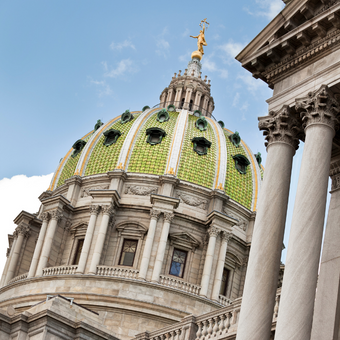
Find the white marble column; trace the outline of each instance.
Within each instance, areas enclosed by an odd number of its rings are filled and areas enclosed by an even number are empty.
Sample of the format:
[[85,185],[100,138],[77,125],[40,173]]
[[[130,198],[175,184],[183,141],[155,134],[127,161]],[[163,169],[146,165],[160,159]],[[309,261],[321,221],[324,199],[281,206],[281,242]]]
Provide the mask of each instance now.
[[161,235],[158,246],[156,258],[152,276],[152,281],[155,282],[159,282],[165,253],[168,237],[171,222],[174,217],[174,214],[169,212],[165,212],[164,215],[164,221],[162,229]]
[[332,184],[331,197],[324,239],[321,262],[320,271],[318,280],[315,304],[311,340],[331,340],[338,339],[340,312],[340,246],[340,230],[339,226],[340,216],[340,160],[338,162],[331,164],[331,172]]
[[216,239],[221,230],[215,227],[210,227],[208,230],[209,236],[209,240],[206,254],[203,272],[201,282],[201,286],[200,295],[203,296],[207,297],[212,266],[214,256],[216,241]]
[[219,255],[217,263],[217,267],[215,275],[215,277],[212,294],[212,300],[219,301],[219,297],[220,293],[222,279],[226,255],[228,243],[232,235],[232,233],[224,231],[221,234],[221,243]]
[[91,274],[95,275],[97,270],[97,266],[99,265],[106,236],[107,230],[110,220],[111,215],[115,212],[114,211],[112,205],[103,205],[102,208],[103,215],[100,227],[95,246],[94,252],[92,256],[91,265],[90,264],[89,274]]
[[41,217],[43,221],[38,237],[31,263],[28,275],[27,277],[30,278],[30,277],[34,277],[36,272],[40,255],[44,241],[47,228],[48,222],[50,218],[50,214],[48,213],[43,213]]
[[6,285],[13,278],[17,268],[18,262],[19,257],[22,250],[22,245],[25,237],[28,237],[30,233],[30,229],[27,225],[20,224],[16,229],[13,235],[17,239],[15,243],[15,247],[14,247],[12,256],[11,257],[10,264],[9,264],[6,276],[5,283]]
[[275,337],[276,340],[289,340],[293,339],[310,340],[319,263],[323,230],[332,144],[334,134],[335,120],[340,108],[327,86],[323,85],[320,89],[309,95],[308,97],[296,100],[296,109],[301,112],[302,120],[304,124],[306,136],[292,220],[288,246],[287,256]]
[[159,217],[161,213],[161,211],[155,209],[151,209],[150,214],[151,217],[147,236],[144,247],[139,273],[139,278],[144,279],[145,281],[146,277],[148,268],[154,239],[156,228],[157,222]]
[[0,287],[3,287],[5,284],[7,271],[15,248],[15,244],[17,240],[17,238],[14,238],[12,242],[12,243],[9,254],[8,253],[9,248],[8,250],[7,248],[7,252],[6,254],[7,258],[5,266],[2,273]]
[[62,217],[62,212],[59,211],[59,210],[55,210],[50,212],[51,216],[51,219],[48,225],[46,235],[41,252],[41,253],[35,276],[42,276],[43,272],[43,269],[47,266],[52,246],[54,237],[58,222]]
[[78,274],[83,274],[85,270],[86,264],[92,241],[94,231],[98,214],[100,209],[100,205],[92,205],[88,208],[90,208],[90,218],[86,233],[82,250],[76,272]]
[[183,109],[184,109],[188,110],[189,108],[190,102],[192,95],[192,93],[193,89],[191,88],[187,88],[186,91],[185,99]]
[[276,112],[271,112],[269,116],[259,118],[259,128],[264,131],[266,137],[267,155],[264,178],[260,193],[251,245],[243,295],[236,339],[241,340],[257,339],[262,340],[269,340],[271,331],[273,313],[275,302],[284,232],[288,201],[293,157],[298,146],[297,133],[302,130],[288,106],[284,106]]

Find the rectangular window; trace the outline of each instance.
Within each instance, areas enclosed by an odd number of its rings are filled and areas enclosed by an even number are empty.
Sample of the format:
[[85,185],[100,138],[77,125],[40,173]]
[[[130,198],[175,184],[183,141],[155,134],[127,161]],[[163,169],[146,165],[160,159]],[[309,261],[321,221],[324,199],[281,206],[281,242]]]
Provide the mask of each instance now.
[[83,246],[84,242],[84,239],[79,239],[78,242],[76,252],[74,258],[73,265],[78,265],[79,261]]
[[138,241],[134,240],[124,240],[120,260],[118,265],[133,266],[133,264],[137,247]]
[[231,271],[225,268],[224,267],[222,278],[221,286],[220,291],[220,295],[226,296],[227,292],[229,276],[230,272]]
[[173,275],[179,277],[183,277],[184,270],[187,256],[187,252],[178,249],[174,249],[173,255],[170,268],[170,275]]

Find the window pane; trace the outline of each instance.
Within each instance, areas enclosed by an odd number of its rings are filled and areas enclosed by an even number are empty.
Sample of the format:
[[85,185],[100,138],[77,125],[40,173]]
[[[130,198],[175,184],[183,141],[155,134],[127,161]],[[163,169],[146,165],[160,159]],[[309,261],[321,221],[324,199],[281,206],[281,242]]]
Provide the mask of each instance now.
[[133,266],[134,259],[137,247],[137,245],[138,241],[134,240],[124,240],[124,243],[122,249],[121,257],[119,263],[121,265],[129,266]]
[[183,277],[184,268],[186,260],[187,254],[187,252],[176,249],[174,249],[173,257],[172,260],[170,268],[170,275],[178,276],[179,277]]
[[73,265],[78,265],[79,261],[83,246],[84,240],[85,239],[79,239],[78,242],[76,253],[74,258]]
[[222,295],[226,296],[227,290],[227,288],[229,276],[230,271],[228,269],[224,268],[222,278],[221,286],[220,291],[220,295]]

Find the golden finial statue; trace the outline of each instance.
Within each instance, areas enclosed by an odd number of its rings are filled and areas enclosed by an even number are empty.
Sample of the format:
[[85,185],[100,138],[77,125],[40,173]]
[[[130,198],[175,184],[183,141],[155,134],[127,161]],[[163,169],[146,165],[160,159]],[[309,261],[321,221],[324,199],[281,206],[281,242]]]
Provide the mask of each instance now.
[[206,21],[207,19],[206,17],[203,21],[202,19],[201,22],[199,26],[203,29],[200,30],[200,34],[197,36],[191,36],[189,37],[196,38],[197,38],[197,42],[198,50],[193,52],[192,54],[192,58],[199,58],[201,61],[203,54],[204,56],[203,46],[207,46],[207,44],[205,38],[205,30],[208,29],[209,25],[210,24]]

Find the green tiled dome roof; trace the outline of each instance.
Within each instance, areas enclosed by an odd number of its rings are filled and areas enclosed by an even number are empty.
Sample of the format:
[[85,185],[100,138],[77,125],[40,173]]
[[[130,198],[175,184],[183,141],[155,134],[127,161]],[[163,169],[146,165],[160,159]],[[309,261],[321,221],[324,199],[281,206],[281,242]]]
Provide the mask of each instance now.
[[[75,158],[71,157],[73,149],[71,149],[58,167],[51,184],[50,191],[63,185],[65,181],[74,175],[87,176],[98,174],[104,174],[115,169],[121,169],[129,173],[139,173],[159,175],[170,174],[175,176],[183,182],[189,182],[206,188],[224,190],[228,196],[250,210],[256,210],[258,192],[264,168],[259,167],[254,156],[248,147],[242,140],[238,148],[229,137],[234,133],[223,128],[209,118],[203,118],[203,129],[196,125],[198,118],[187,111],[175,112],[168,112],[169,119],[164,121],[157,120],[157,114],[161,109],[148,109],[142,112],[132,112],[132,120],[123,121],[118,117],[101,126],[97,130],[86,135],[81,139],[87,142],[83,150]],[[103,144],[110,129],[119,135],[113,143],[108,146]],[[235,156],[246,161],[241,171],[235,160]],[[204,140],[202,145],[192,142]],[[155,135],[149,135],[152,130]]]

